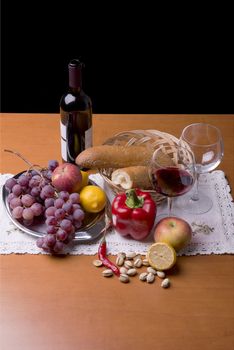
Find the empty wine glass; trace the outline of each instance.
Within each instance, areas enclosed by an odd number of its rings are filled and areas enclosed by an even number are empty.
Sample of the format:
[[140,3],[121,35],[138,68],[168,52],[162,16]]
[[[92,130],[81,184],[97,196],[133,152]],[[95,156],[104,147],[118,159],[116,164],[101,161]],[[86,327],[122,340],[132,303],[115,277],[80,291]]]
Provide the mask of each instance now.
[[162,195],[167,197],[168,210],[167,214],[162,214],[159,216],[177,216],[171,213],[172,201],[173,197],[181,196],[189,191],[192,187],[194,183],[195,175],[195,170],[194,157],[192,153],[189,149],[182,147],[178,145],[173,145],[166,148],[158,148],[153,154],[149,167],[149,175],[151,180],[152,186],[156,192]]
[[179,143],[183,146],[188,146],[194,154],[195,159],[196,181],[192,195],[188,199],[187,195],[178,202],[179,207],[190,213],[197,214],[207,213],[212,207],[213,203],[210,197],[207,196],[204,192],[199,190],[199,178],[200,174],[209,172],[215,169],[220,163],[224,153],[224,149],[222,136],[220,130],[216,127],[212,125],[204,123],[194,123],[184,128],[181,135]]

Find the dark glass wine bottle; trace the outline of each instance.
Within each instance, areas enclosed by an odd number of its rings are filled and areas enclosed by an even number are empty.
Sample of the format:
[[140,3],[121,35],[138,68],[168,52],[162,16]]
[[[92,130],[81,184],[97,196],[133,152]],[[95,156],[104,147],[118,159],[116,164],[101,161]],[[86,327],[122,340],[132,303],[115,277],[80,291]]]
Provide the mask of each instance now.
[[61,119],[60,123],[61,139],[61,153],[63,162],[75,163],[76,156],[85,149],[92,146],[92,105],[91,100],[84,92],[82,88],[82,68],[83,64],[77,59],[73,59],[68,63],[69,83],[69,87],[67,92],[62,97],[60,101],[60,113]]

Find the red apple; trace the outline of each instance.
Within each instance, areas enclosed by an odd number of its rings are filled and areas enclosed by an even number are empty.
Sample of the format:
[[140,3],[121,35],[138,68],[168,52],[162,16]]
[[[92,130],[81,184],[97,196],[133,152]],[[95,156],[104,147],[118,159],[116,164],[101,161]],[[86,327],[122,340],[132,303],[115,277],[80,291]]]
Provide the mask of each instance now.
[[192,230],[189,224],[184,220],[180,218],[176,217],[167,217],[162,219],[158,222],[158,223],[155,228],[154,234],[154,238],[155,242],[164,242],[169,244],[177,251],[178,251],[183,248],[190,242],[192,235]]
[[52,174],[52,183],[55,188],[59,191],[66,191],[70,193],[75,192],[79,189],[82,181],[82,175],[80,170],[76,165],[69,163],[64,163],[55,168],[55,169]]

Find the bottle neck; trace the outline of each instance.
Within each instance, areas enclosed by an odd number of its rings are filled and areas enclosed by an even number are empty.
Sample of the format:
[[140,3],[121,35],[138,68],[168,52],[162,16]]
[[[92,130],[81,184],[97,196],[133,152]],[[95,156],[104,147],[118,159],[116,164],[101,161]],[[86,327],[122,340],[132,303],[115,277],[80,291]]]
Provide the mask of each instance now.
[[69,88],[77,92],[78,90],[79,92],[82,88],[82,63],[77,60],[71,60],[68,66],[69,76]]
[[74,88],[74,87],[69,86],[69,92],[73,94],[79,94],[81,91],[82,90],[81,87]]

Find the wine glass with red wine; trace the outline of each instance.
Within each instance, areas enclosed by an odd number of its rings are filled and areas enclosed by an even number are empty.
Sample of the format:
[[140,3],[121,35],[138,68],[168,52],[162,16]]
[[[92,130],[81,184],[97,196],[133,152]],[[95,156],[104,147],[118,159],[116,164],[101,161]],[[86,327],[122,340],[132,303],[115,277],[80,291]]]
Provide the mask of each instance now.
[[149,167],[149,173],[152,185],[155,191],[160,194],[167,197],[167,202],[168,210],[167,214],[161,216],[176,216],[171,212],[172,204],[172,198],[175,197],[181,196],[190,191],[194,183],[195,175],[195,169],[194,156],[192,152],[188,149],[184,147],[178,145],[174,145],[167,148],[158,148],[153,154]]

